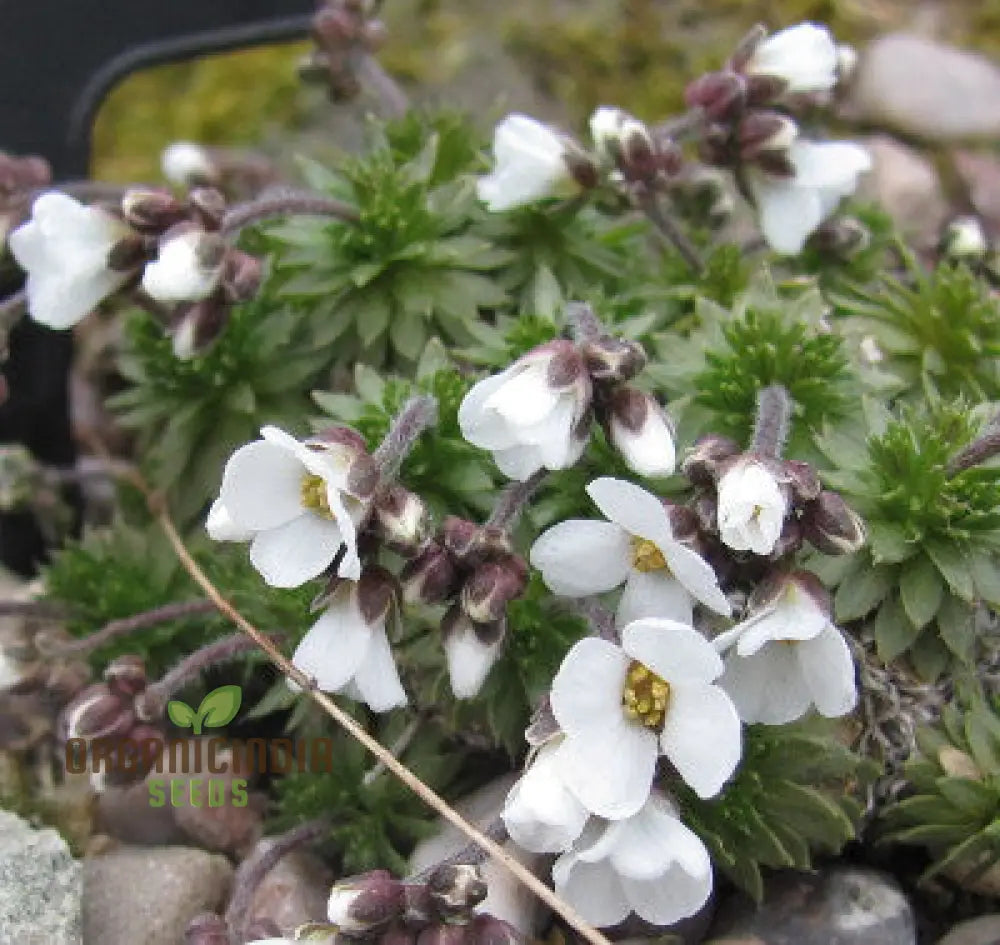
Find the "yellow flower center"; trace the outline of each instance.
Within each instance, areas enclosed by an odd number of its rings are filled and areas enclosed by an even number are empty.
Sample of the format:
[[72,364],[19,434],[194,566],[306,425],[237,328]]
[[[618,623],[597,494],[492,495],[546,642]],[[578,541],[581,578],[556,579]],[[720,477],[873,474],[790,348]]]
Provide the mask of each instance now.
[[628,667],[623,695],[623,706],[627,716],[654,730],[662,729],[670,699],[670,685],[641,662],[633,660]]
[[326,519],[334,520],[335,516],[331,510],[327,498],[327,486],[322,477],[314,474],[303,475],[300,488],[300,497],[302,505],[307,509]]
[[632,537],[632,563],[634,568],[641,572],[651,572],[657,570],[667,569],[667,563],[663,554],[656,544],[647,539]]

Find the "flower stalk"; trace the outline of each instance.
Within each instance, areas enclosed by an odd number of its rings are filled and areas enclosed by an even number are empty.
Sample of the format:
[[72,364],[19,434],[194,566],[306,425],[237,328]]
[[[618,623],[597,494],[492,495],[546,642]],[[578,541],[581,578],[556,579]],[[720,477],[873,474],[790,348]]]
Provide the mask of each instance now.
[[299,215],[329,217],[355,224],[359,218],[356,208],[345,202],[317,194],[291,190],[278,190],[269,192],[257,200],[235,206],[226,212],[221,225],[220,234],[225,237],[234,237],[243,229],[255,223],[280,216]]
[[751,451],[758,455],[774,459],[780,459],[788,435],[793,404],[787,390],[781,385],[772,385],[758,391],[757,408]]

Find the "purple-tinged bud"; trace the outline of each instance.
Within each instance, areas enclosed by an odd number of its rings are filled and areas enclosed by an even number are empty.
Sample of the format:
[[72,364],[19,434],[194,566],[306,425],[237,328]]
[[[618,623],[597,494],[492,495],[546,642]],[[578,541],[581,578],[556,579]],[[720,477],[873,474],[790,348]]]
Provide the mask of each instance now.
[[407,556],[415,555],[426,542],[429,529],[429,512],[424,502],[419,496],[399,485],[392,485],[380,493],[373,503],[374,524],[380,538],[393,550]]
[[360,499],[369,499],[378,485],[379,475],[373,460],[367,450],[367,445],[362,435],[352,428],[344,426],[336,426],[324,429],[307,440],[305,445],[314,452],[327,453],[348,466],[347,479],[348,490],[354,496]]
[[749,107],[758,107],[771,104],[784,96],[789,84],[787,80],[779,76],[771,75],[752,75],[746,77],[746,100]]
[[469,945],[523,945],[524,937],[515,927],[508,922],[488,914],[481,914],[474,917],[468,930],[469,940]]
[[183,220],[185,216],[184,207],[170,192],[133,189],[126,192],[122,199],[121,206],[122,215],[127,223],[141,231],[159,234]]
[[485,560],[510,557],[514,553],[509,532],[503,527],[488,524],[481,527],[477,532],[468,560]]
[[189,921],[184,933],[184,945],[230,945],[229,931],[227,923],[221,916],[210,913],[206,913],[197,916]]
[[105,684],[96,684],[86,689],[61,712],[58,729],[62,740],[74,738],[92,739],[97,738],[124,738],[135,724],[135,718],[131,707],[109,692]]
[[155,240],[137,234],[133,234],[124,237],[116,242],[108,252],[107,267],[114,272],[125,273],[130,273],[149,261],[155,250]]
[[475,550],[480,529],[476,523],[453,516],[447,516],[442,525],[442,540],[445,548],[459,560],[466,558]]
[[146,688],[148,681],[144,661],[139,655],[126,654],[113,659],[104,670],[103,677],[112,693],[123,698],[132,698]]
[[822,553],[830,555],[850,554],[858,550],[864,545],[866,538],[863,521],[848,505],[839,494],[824,489],[815,500],[805,506],[801,520],[805,539]]
[[203,352],[214,343],[228,324],[230,312],[229,307],[219,299],[212,297],[190,304],[171,329],[173,355],[180,360],[187,360]]
[[599,169],[591,157],[573,142],[571,146],[566,147],[563,158],[573,180],[582,190],[591,190],[599,184],[601,177]]
[[632,471],[642,476],[653,477],[669,476],[675,471],[676,457],[672,425],[665,412],[653,397],[630,386],[620,386],[612,392],[608,401],[608,412],[605,422],[608,438]]
[[217,230],[221,227],[226,211],[226,200],[220,191],[211,187],[202,187],[192,190],[188,196],[188,202],[195,216],[205,229],[211,231]]
[[[569,341],[556,341],[535,350],[539,352],[545,350],[548,357],[546,380],[552,389],[561,390],[576,384],[583,376],[585,372],[584,358],[574,343]],[[531,358],[532,353],[526,357]]]
[[798,137],[799,128],[793,120],[777,112],[764,110],[756,110],[748,113],[740,122],[737,133],[740,159],[745,162],[752,161],[763,152],[777,152],[786,151]]
[[691,505],[691,509],[697,518],[699,531],[713,535],[718,533],[717,522],[717,502],[715,496],[710,494],[705,494],[695,498]]
[[780,533],[770,555],[773,560],[777,560],[801,549],[803,538],[803,530],[798,520],[792,517],[787,517],[784,522]]
[[756,24],[742,37],[729,61],[729,67],[735,71],[742,72],[748,65],[762,42],[767,38],[768,34],[766,27],[761,24]]
[[475,624],[491,624],[500,620],[505,614],[508,603],[522,595],[527,584],[528,570],[523,560],[514,555],[502,561],[485,562],[477,568],[463,586],[460,599],[462,608]]
[[[378,940],[378,945],[415,945],[418,933],[402,924],[394,924],[382,932]],[[409,904],[409,890],[414,887],[407,887],[407,907],[404,914],[404,923],[411,915],[415,918],[419,916],[422,921],[427,921],[425,913],[415,910],[411,910]],[[420,890],[425,889],[421,885]]]
[[785,150],[759,151],[754,160],[755,164],[763,171],[775,177],[790,179],[795,177],[796,170]]
[[594,382],[616,384],[629,380],[641,372],[647,362],[646,352],[637,341],[608,337],[586,342],[582,348],[587,371]]
[[221,283],[228,302],[235,304],[249,301],[257,296],[263,277],[263,265],[260,259],[239,250],[229,250],[226,255],[224,272]]
[[794,500],[799,503],[805,503],[815,500],[821,493],[822,485],[818,474],[814,468],[806,462],[795,460],[784,460],[782,464],[782,470],[791,489]]
[[426,548],[404,565],[400,575],[403,600],[410,605],[420,603],[428,605],[442,603],[452,598],[457,591],[458,573],[448,552],[435,542],[431,542]]
[[442,619],[442,633],[452,690],[457,698],[472,698],[478,693],[500,653],[506,628],[506,621],[502,619],[493,624],[475,624],[459,605],[453,605]]
[[818,250],[840,260],[849,260],[853,255],[866,249],[871,245],[871,230],[857,217],[839,216],[821,224],[810,238],[810,244]]
[[390,924],[402,915],[405,901],[403,884],[396,880],[385,870],[377,870],[334,884],[329,897],[327,910],[329,920],[341,932],[349,935],[369,932]]
[[358,605],[365,622],[374,625],[383,621],[398,598],[398,589],[395,577],[388,570],[376,565],[365,566],[357,585]]
[[667,511],[671,526],[672,534],[676,540],[686,542],[692,541],[699,537],[700,525],[699,518],[696,512],[688,506],[675,504],[664,500],[662,503]]
[[745,98],[745,83],[741,77],[731,72],[714,72],[702,76],[690,83],[685,90],[685,102],[689,108],[701,108],[710,119],[717,121],[726,121],[734,117],[742,108]]
[[417,937],[417,945],[466,945],[468,934],[465,925],[447,924],[434,924],[422,930]]
[[433,872],[427,882],[427,886],[431,901],[435,910],[442,919],[451,920],[468,917],[476,906],[485,900],[488,893],[488,887],[478,866],[467,864],[447,864],[441,866]]
[[681,469],[684,475],[695,485],[706,487],[712,485],[720,475],[722,463],[741,452],[739,445],[730,438],[715,434],[709,434],[698,439],[682,463]]

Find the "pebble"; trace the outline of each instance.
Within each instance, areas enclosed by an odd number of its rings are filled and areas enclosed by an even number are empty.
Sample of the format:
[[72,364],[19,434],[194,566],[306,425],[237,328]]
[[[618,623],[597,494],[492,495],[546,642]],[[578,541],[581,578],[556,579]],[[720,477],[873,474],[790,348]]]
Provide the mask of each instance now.
[[960,923],[939,940],[938,945],[998,945],[1000,941],[1000,914],[990,914]]
[[15,814],[0,810],[0,943],[15,945],[82,945],[82,895],[81,866],[72,856],[66,844],[56,831],[49,829],[36,829]]
[[200,913],[222,911],[232,880],[232,868],[225,857],[200,850],[181,847],[163,847],[151,848],[121,847],[108,854],[84,860],[84,945],[179,945],[188,922]]
[[746,896],[735,894],[721,904],[706,945],[917,945],[915,918],[909,902],[891,878],[877,871],[841,866],[811,874],[790,872],[776,874],[768,881],[764,902],[758,909]]
[[[251,908],[252,919],[271,919],[285,936],[290,936],[297,927],[308,922],[325,921],[328,897],[334,876],[319,858],[305,850],[295,850],[283,857],[263,879],[255,892]],[[273,840],[266,838],[259,842],[258,849],[272,846]]]
[[1000,70],[984,57],[928,39],[903,33],[894,33],[875,40],[863,52],[845,104],[845,116],[932,141],[982,140],[1000,137]]
[[953,153],[954,167],[967,188],[974,208],[994,230],[1000,229],[1000,161],[992,155],[963,150]]

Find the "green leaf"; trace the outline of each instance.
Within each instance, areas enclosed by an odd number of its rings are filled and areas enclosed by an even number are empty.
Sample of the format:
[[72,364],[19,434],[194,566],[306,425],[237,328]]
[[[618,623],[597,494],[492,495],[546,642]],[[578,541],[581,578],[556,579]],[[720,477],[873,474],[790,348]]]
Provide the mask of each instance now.
[[995,605],[1000,604],[1000,565],[995,554],[983,551],[974,551],[969,554],[969,563],[977,596],[988,603]]
[[937,780],[937,789],[942,796],[970,817],[977,819],[990,819],[999,812],[1000,798],[996,792],[984,784],[967,778],[955,777],[942,777]]
[[886,662],[893,660],[912,646],[920,635],[920,629],[907,616],[898,598],[894,596],[884,602],[870,625],[876,644],[879,657]]
[[905,530],[895,523],[877,520],[867,524],[867,540],[876,564],[883,563],[896,563],[901,562],[912,556],[919,549],[916,544],[907,540]]
[[944,595],[944,586],[938,571],[928,557],[922,555],[915,561],[910,562],[904,567],[900,580],[900,597],[906,614],[917,628],[921,628],[931,621],[937,612]]
[[189,728],[193,726],[195,721],[195,713],[193,709],[184,702],[176,700],[172,700],[167,703],[167,714],[171,721],[176,725],[183,728]]
[[1000,775],[1000,718],[988,707],[984,703],[979,703],[967,712],[965,723],[965,732],[969,747],[977,765],[984,774],[995,777]]
[[924,546],[931,559],[956,595],[970,602],[974,599],[975,591],[969,560],[962,550],[953,544],[936,541],[927,541]]
[[975,645],[975,622],[974,613],[971,607],[955,597],[949,596],[943,604],[937,617],[937,626],[941,639],[950,651],[961,661],[967,662],[971,660]]
[[926,632],[920,636],[909,652],[910,659],[917,673],[925,680],[931,682],[936,681],[947,667],[951,659],[951,654],[943,642],[936,636]]
[[835,598],[835,609],[838,622],[848,622],[865,616],[881,602],[892,587],[891,570],[884,567],[873,567],[856,573],[838,587]]
[[396,313],[389,326],[389,337],[394,348],[405,358],[411,361],[415,361],[425,346],[427,334],[424,318],[417,312],[405,306],[401,311]]
[[199,706],[197,717],[202,726],[210,728],[217,728],[225,726],[234,719],[238,712],[242,702],[242,691],[238,685],[225,685],[214,690],[206,695]]

